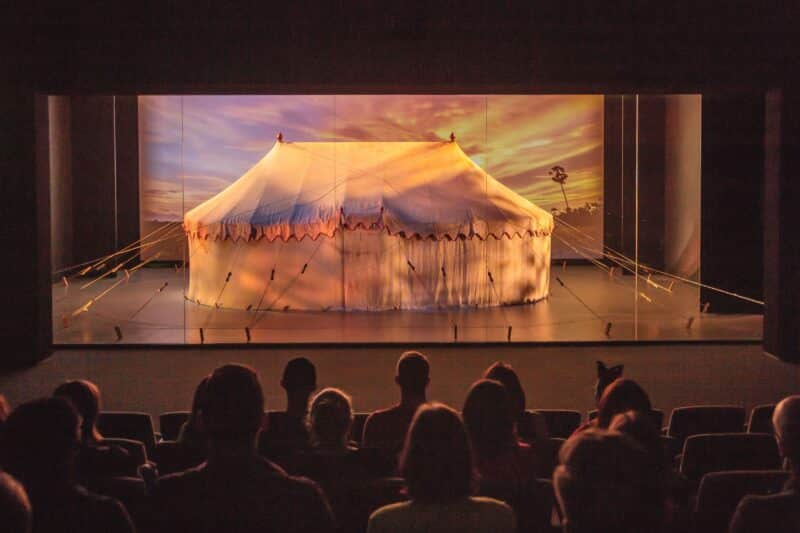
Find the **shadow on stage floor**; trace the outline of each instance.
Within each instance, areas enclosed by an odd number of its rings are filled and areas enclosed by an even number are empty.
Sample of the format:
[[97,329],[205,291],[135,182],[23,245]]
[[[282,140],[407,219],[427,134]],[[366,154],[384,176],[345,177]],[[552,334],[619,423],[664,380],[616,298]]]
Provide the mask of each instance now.
[[[498,342],[513,342],[568,342],[658,340],[759,340],[762,335],[762,315],[719,315],[712,310],[700,313],[699,289],[676,281],[669,292],[670,279],[653,276],[654,285],[640,278],[638,299],[633,275],[617,275],[613,277],[592,266],[554,266],[551,275],[550,297],[534,304],[474,309],[370,312],[250,311],[201,306],[183,299],[186,275],[182,270],[144,268],[134,273],[130,280],[102,279],[83,290],[79,284],[53,286],[53,323],[55,344],[185,344],[247,343],[270,343],[403,343]],[[82,312],[75,312],[116,283],[120,283]]]

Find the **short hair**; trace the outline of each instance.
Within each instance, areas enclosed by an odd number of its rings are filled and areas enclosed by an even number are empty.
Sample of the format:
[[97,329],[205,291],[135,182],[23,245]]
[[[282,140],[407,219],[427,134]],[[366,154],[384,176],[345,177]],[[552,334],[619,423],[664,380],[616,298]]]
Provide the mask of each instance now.
[[96,384],[87,380],[72,380],[61,384],[55,390],[53,396],[65,398],[72,403],[82,417],[81,433],[84,440],[93,440],[98,441],[103,438],[96,425],[100,409],[100,391]]
[[54,397],[36,400],[22,404],[10,414],[4,427],[0,455],[4,469],[18,479],[28,488],[63,480],[70,475],[80,442],[79,431],[80,417],[72,403],[63,398]]
[[794,395],[783,399],[776,406],[774,411],[772,420],[774,429],[780,448],[782,454],[791,461],[792,465],[796,472],[800,469],[800,395]]
[[29,533],[31,525],[31,505],[27,495],[23,486],[10,475],[4,472],[0,472],[0,523],[8,533]]
[[430,365],[426,356],[420,352],[416,351],[407,351],[402,354],[398,360],[396,370],[397,383],[402,389],[414,392],[420,392],[424,391],[428,384],[429,380]]
[[496,457],[512,449],[517,441],[514,417],[510,407],[508,395],[505,388],[499,381],[484,379],[476,382],[472,385],[467,395],[462,411],[463,421],[469,435],[473,450],[478,460],[488,460]]
[[660,476],[649,467],[647,455],[643,448],[629,437],[620,433],[596,429],[590,429],[575,435],[566,441],[559,454],[560,464],[554,471],[553,480],[558,502],[562,510],[568,531],[577,533],[590,532],[631,531],[657,531],[663,517],[663,494]]
[[503,384],[508,395],[510,406],[515,417],[519,417],[525,410],[526,404],[526,395],[517,374],[509,364],[503,362],[497,361],[490,366],[484,374],[484,378],[498,381]]
[[631,379],[619,378],[611,383],[605,390],[602,395],[598,404],[597,426],[601,428],[607,428],[615,415],[629,411],[633,411],[646,413],[653,410],[648,395],[640,385]]
[[216,369],[210,376],[206,389],[207,403],[206,408],[202,413],[202,419],[208,434],[212,440],[253,438],[261,428],[264,415],[264,400],[262,388],[257,374],[252,368],[239,364],[227,364]]
[[326,388],[318,393],[312,400],[310,410],[310,424],[313,437],[318,443],[342,442],[346,439],[352,424],[353,416],[351,400],[349,396],[342,391],[334,388]]
[[308,359],[304,357],[299,357],[290,360],[285,366],[281,382],[282,387],[288,391],[297,390],[306,390],[313,391],[316,387],[316,369],[313,363]]
[[412,500],[431,503],[439,503],[456,501],[471,495],[473,491],[475,478],[471,448],[463,423],[455,410],[442,404],[434,403],[423,405],[417,410],[407,434],[400,462],[400,472],[407,484],[407,492]]

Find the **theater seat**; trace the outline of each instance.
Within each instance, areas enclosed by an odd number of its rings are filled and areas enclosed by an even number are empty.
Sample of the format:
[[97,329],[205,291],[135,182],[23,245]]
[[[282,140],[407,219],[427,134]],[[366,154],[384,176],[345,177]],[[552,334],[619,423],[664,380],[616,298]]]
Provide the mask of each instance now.
[[538,409],[533,411],[544,417],[548,428],[549,432],[551,438],[567,438],[581,425],[582,415],[579,411],[569,410]]
[[747,433],[773,433],[772,416],[775,408],[775,404],[765,404],[756,406],[752,409],[747,426]]
[[189,418],[191,414],[189,411],[174,411],[163,413],[159,416],[159,422],[160,432],[164,440],[171,441],[176,441],[183,425]]
[[787,471],[771,470],[769,471],[725,471],[706,474],[701,480],[697,495],[695,507],[693,512],[692,529],[695,533],[724,533],[728,531],[728,525],[739,502],[744,496],[752,494],[762,495],[774,493],[780,491],[790,476]]
[[744,407],[725,405],[705,405],[701,406],[688,406],[676,408],[672,411],[667,431],[667,435],[675,439],[678,446],[682,448],[683,444],[687,437],[698,434],[721,433],[735,433],[744,432],[745,412]]
[[153,460],[157,465],[159,475],[164,475],[185,470],[198,465],[204,461],[205,457],[201,454],[189,450],[180,443],[173,441],[164,441],[157,443],[152,456]]
[[507,482],[491,482],[481,481],[477,495],[489,497],[505,502],[514,510],[517,517],[518,531],[534,533],[551,531],[550,522],[554,507],[555,498],[551,482],[543,479],[532,479],[522,486],[511,481]]
[[154,427],[150,415],[146,413],[136,412],[120,412],[104,411],[99,414],[97,425],[100,432],[104,437],[118,438],[135,440],[142,443],[150,453],[154,449],[156,441]]
[[[652,409],[649,413],[651,420],[657,429],[660,431],[662,427],[663,423],[664,414],[662,410],[656,409]],[[594,420],[597,416],[598,410],[595,409],[588,412],[587,414],[589,420]]]
[[777,443],[774,437],[769,434],[732,433],[730,434],[701,434],[688,437],[685,442],[679,472],[691,481],[699,481],[707,473],[730,470],[763,470],[780,469],[781,463]]
[[[121,438],[103,438],[103,444],[113,446],[117,446],[127,451],[131,458],[133,464],[139,466],[146,464],[148,460],[148,457],[146,449],[142,442],[137,440]],[[136,472],[132,471],[127,473],[127,475],[136,476]]]

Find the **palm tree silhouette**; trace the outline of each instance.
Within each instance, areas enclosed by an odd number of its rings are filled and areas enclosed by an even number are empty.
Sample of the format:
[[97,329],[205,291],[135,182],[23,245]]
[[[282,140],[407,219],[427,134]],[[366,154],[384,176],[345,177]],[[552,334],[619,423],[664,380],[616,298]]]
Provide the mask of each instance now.
[[570,210],[566,194],[564,185],[568,177],[568,175],[565,171],[564,167],[557,165],[549,169],[549,173],[552,177],[552,180],[560,185],[565,202],[566,208],[566,212]]

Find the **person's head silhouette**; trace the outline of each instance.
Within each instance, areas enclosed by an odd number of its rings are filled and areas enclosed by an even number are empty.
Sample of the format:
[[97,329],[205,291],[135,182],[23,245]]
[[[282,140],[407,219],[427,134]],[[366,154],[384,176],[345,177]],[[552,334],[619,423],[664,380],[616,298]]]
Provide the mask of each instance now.
[[211,444],[240,443],[255,447],[255,437],[261,429],[264,415],[264,398],[258,376],[252,368],[237,364],[228,364],[218,368],[211,374],[206,387],[206,405],[202,415],[203,423]]
[[560,465],[554,471],[553,482],[557,500],[564,518],[564,531],[568,533],[658,531],[663,514],[663,494],[659,473],[654,470],[644,449],[631,438],[620,433],[597,429],[590,429],[573,436],[564,444],[559,454]]
[[20,405],[9,415],[4,428],[0,457],[4,469],[18,479],[28,488],[55,488],[74,482],[74,466],[80,443],[80,416],[70,402],[63,398],[56,397],[36,400]]
[[465,428],[457,412],[445,405],[434,403],[421,406],[417,411],[407,434],[405,445],[400,459],[400,471],[407,484],[407,491],[412,500],[430,503],[440,503],[460,500],[471,495],[473,490],[475,481],[471,449]]
[[281,382],[281,386],[285,389],[287,397],[287,412],[295,412],[299,415],[305,414],[308,406],[308,400],[310,396],[317,387],[317,382],[316,369],[313,363],[308,359],[304,357],[299,357],[290,360],[285,366]]
[[427,357],[421,353],[416,351],[407,351],[402,354],[397,363],[395,381],[401,389],[404,399],[414,399],[424,401],[425,397],[426,389],[429,383],[430,366]]
[[597,426],[601,428],[607,428],[615,415],[629,411],[645,413],[650,412],[652,408],[650,400],[647,394],[639,384],[630,379],[618,378],[607,387],[603,393],[598,404]]
[[800,478],[800,395],[794,395],[786,398],[777,404],[773,414],[772,420],[775,434],[781,454],[784,459],[788,464],[786,466],[792,471],[794,478]]
[[525,410],[526,404],[526,397],[519,378],[517,374],[511,366],[503,362],[498,361],[491,365],[484,374],[485,379],[495,380],[501,383],[505,388],[508,397],[509,403],[515,418],[519,418]]
[[329,449],[343,449],[347,447],[349,434],[353,419],[352,406],[349,396],[336,388],[328,388],[323,390],[314,397],[311,403],[310,414],[310,424],[313,443],[320,448]]
[[31,505],[25,490],[20,483],[7,473],[0,472],[0,522],[3,526],[3,530],[9,533],[27,533],[30,531],[31,519]]
[[517,439],[514,419],[505,387],[498,381],[484,379],[474,383],[468,393],[463,408],[463,419],[471,441],[474,452],[479,460],[486,460],[494,458],[510,450],[515,444]]
[[102,440],[102,436],[97,428],[97,420],[100,409],[100,392],[98,386],[87,380],[72,380],[61,384],[54,391],[54,396],[64,398],[71,402],[82,418],[81,433],[83,441],[89,443],[97,442]]

